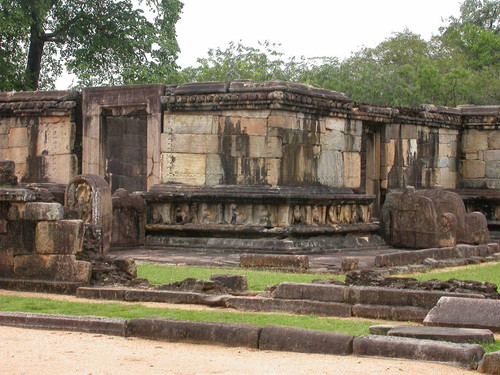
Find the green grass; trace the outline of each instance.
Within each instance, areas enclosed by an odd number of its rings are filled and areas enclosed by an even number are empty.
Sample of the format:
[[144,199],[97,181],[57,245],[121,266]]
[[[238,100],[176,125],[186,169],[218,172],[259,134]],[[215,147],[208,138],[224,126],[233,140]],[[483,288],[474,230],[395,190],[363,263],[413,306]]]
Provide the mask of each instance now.
[[370,326],[378,323],[362,320],[346,320],[330,318],[325,318],[308,315],[266,314],[258,313],[236,312],[205,310],[189,310],[147,307],[141,304],[95,303],[73,302],[36,298],[29,298],[13,296],[0,296],[0,309],[4,311],[25,312],[82,316],[98,316],[127,319],[147,317],[159,317],[183,320],[240,323],[245,323],[259,326],[272,325],[278,325],[350,334],[356,336],[368,334]]
[[249,270],[244,268],[236,269],[189,267],[183,266],[152,265],[148,264],[140,264],[138,267],[138,277],[147,279],[152,284],[161,284],[184,280],[186,278],[194,278],[202,280],[209,280],[212,274],[229,274],[242,274],[246,276],[249,290],[254,291],[264,291],[267,285],[276,285],[282,282],[310,282],[315,279],[320,279],[335,278],[341,280],[345,277],[332,275],[303,273],[293,273],[270,271],[261,271]]
[[443,270],[438,272],[421,273],[406,275],[403,277],[412,277],[421,280],[437,279],[446,281],[452,278],[462,280],[473,280],[483,282],[490,282],[500,286],[500,261],[495,263],[491,263],[462,267],[447,271]]

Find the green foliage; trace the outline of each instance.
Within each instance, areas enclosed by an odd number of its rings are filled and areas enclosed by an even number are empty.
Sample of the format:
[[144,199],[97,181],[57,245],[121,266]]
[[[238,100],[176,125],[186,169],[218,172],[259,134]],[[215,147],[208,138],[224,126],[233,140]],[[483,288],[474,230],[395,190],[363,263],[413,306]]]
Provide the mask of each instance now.
[[175,37],[175,26],[182,8],[182,3],[178,0],[139,0],[139,7],[145,6],[154,12],[154,20],[149,22],[142,9],[134,8],[133,0],[0,0],[0,76],[7,79],[0,80],[0,90],[23,89],[37,89],[40,83],[42,87],[52,87],[55,79],[61,74],[63,67],[78,77],[78,84],[82,86],[152,82],[168,82],[178,79],[176,61],[179,49]]
[[[332,278],[332,275],[319,274],[275,272],[271,270],[267,271],[258,271],[241,268],[234,268],[230,269],[220,268],[209,268],[159,265],[141,264],[138,267],[138,277],[147,279],[151,284],[159,284],[170,283],[176,281],[181,281],[187,278],[194,278],[202,280],[209,280],[212,274],[242,274],[246,276],[248,284],[249,290],[256,291],[264,291],[267,285],[276,285],[284,281],[293,282],[310,282],[316,279],[321,279]],[[343,276],[333,276],[333,278],[341,279]]]
[[28,298],[12,296],[0,296],[0,303],[3,311],[10,311],[83,316],[102,316],[112,318],[118,318],[129,319],[147,317],[157,317],[193,321],[204,321],[253,324],[258,326],[277,325],[343,333],[358,336],[369,333],[368,328],[377,323],[364,320],[348,320],[329,318],[322,318],[309,315],[269,314],[204,310],[189,310],[161,308],[152,308],[139,304],[72,302],[38,298]]
[[394,34],[374,48],[364,48],[342,61],[331,57],[288,59],[278,50],[279,45],[263,42],[256,48],[232,43],[225,49],[209,50],[208,57],[198,59],[199,66],[185,69],[182,73],[186,82],[205,81],[230,81],[236,79],[252,79],[256,81],[275,79],[304,83],[344,93],[353,100],[372,104],[402,106],[418,106],[423,103],[432,103],[437,105],[456,106],[460,104],[497,104],[500,100],[500,39],[499,24],[500,2],[496,0],[465,0],[462,4],[460,18],[450,18],[447,25],[441,28],[439,34],[427,42],[418,35],[406,30]]

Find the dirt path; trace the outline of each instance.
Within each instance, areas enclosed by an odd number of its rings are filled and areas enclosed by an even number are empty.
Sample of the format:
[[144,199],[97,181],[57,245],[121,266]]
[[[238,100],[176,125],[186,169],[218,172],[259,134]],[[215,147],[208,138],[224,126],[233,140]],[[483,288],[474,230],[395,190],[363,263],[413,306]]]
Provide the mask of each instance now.
[[161,342],[130,338],[123,338],[92,334],[35,330],[7,327],[0,327],[0,374],[54,375],[65,374],[99,375],[114,374],[173,374],[177,375],[200,374],[340,374],[352,375],[361,374],[388,374],[451,375],[472,374],[472,372],[456,367],[441,364],[347,356],[318,355],[254,350],[249,349]]

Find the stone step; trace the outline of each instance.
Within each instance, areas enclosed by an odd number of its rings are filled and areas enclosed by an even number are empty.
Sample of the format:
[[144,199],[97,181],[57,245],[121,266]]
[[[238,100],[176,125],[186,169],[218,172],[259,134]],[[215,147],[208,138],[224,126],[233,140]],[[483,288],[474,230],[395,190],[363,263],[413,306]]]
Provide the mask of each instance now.
[[457,328],[439,327],[433,327],[425,326],[427,327],[413,326],[401,326],[390,329],[387,333],[388,336],[408,337],[420,339],[427,339],[439,341],[444,341],[458,343],[494,343],[495,339],[493,334],[490,330],[486,329]]
[[448,362],[455,363],[467,367],[472,367],[481,360],[484,354],[484,349],[479,344],[464,344],[452,343],[402,337],[390,336],[364,335],[354,339],[353,346],[353,354],[360,356],[370,356],[394,358],[401,358],[413,360]]
[[473,299],[453,297],[442,297],[434,308],[429,312],[424,321],[424,325],[437,326],[457,327],[470,328],[482,328],[489,329],[494,332],[500,332],[500,300],[482,299]]

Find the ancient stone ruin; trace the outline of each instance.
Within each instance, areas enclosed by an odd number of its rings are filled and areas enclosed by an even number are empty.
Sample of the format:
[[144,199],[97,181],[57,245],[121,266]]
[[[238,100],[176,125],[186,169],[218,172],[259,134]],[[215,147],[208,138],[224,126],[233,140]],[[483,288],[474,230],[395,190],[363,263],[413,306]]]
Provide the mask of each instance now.
[[[500,221],[500,106],[481,106],[398,108],[355,103],[343,94],[299,84],[274,81],[259,83],[244,81],[187,84],[178,86],[146,85],[85,89],[81,91],[0,93],[0,157],[1,211],[0,223],[2,276],[21,272],[21,258],[42,264],[59,258],[70,265],[70,277],[51,270],[53,279],[85,279],[82,261],[75,258],[80,248],[105,254],[111,249],[142,246],[147,249],[224,251],[234,253],[312,254],[388,247],[379,234],[383,234],[391,246],[411,248],[452,247],[459,243],[482,244],[488,242],[488,227],[494,241]],[[54,247],[37,250],[36,241],[43,233],[54,233]],[[62,237],[80,241],[70,250]],[[346,259],[345,270],[359,267]],[[12,245],[21,237],[19,249]],[[8,188],[20,181],[14,192]],[[430,190],[439,184],[443,189]]]

